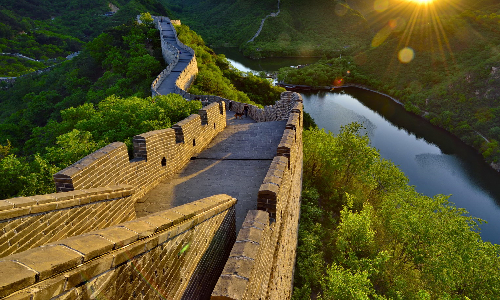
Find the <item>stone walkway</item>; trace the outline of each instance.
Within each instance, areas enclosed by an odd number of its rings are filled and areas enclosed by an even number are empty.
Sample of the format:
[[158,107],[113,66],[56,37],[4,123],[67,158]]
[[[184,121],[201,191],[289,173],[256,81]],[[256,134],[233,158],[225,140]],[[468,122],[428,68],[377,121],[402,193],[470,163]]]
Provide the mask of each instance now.
[[180,55],[179,60],[177,64],[171,72],[169,76],[167,76],[157,89],[158,93],[162,95],[167,95],[175,92],[175,82],[180,74],[189,63],[192,59],[193,55],[187,51],[183,50],[177,43],[176,38],[176,33],[169,24],[171,22],[163,20],[161,21],[163,30],[161,31],[161,35],[165,41],[174,46],[180,51]]
[[256,209],[258,191],[267,172],[272,160],[276,154],[277,148],[285,129],[286,121],[265,122],[255,123],[251,118],[235,119],[233,113],[227,112],[227,127],[211,142],[207,148],[194,159],[181,171],[172,178],[164,181],[138,201],[136,205],[136,213],[138,218],[148,214],[164,210],[216,194],[227,194],[237,199],[236,212],[236,229],[239,230],[248,210]]

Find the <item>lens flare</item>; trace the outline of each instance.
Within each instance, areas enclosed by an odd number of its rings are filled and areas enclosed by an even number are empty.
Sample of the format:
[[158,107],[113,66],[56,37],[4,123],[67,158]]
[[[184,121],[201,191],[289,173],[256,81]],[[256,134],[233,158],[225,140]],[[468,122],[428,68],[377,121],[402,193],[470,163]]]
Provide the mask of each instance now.
[[435,0],[408,0],[409,2],[413,2],[419,4],[429,4],[433,2]]
[[415,57],[415,53],[413,49],[409,47],[405,47],[399,51],[398,57],[399,61],[403,63],[407,63],[411,62],[414,58]]

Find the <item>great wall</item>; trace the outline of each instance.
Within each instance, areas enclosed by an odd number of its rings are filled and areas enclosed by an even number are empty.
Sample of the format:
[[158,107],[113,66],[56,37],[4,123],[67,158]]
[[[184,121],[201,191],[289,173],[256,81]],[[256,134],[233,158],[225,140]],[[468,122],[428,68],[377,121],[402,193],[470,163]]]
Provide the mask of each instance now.
[[[179,42],[171,21],[165,17],[155,17],[154,21],[160,32],[163,54],[168,66],[152,84],[153,97],[173,90],[188,100],[199,99],[206,104],[199,112],[166,129],[149,132],[133,137],[134,158],[130,160],[125,143],[115,142],[93,153],[53,176],[58,193],[0,200],[0,299],[286,299],[290,299],[295,260],[302,180],[302,136],[303,108],[300,94],[285,91],[276,104],[262,109],[250,105],[249,116],[255,122],[234,120],[225,112],[230,100],[215,96],[193,95],[186,92],[198,72],[194,51]],[[240,157],[234,154],[239,150],[224,144],[232,139],[235,146],[258,139],[270,149],[256,147],[252,153],[259,154],[259,166],[265,165],[256,190],[248,195],[252,209],[242,210],[239,198],[224,193],[214,194],[172,207],[159,206],[160,210],[137,217],[138,209],[158,186],[172,182],[195,161],[214,160],[209,166],[257,161],[254,157]],[[271,147],[264,136],[248,137],[251,128],[260,128],[259,124],[272,127],[280,132],[276,143]],[[229,179],[211,184],[232,192]],[[209,151],[219,151],[218,147],[225,151],[221,157],[202,156]],[[208,168],[193,174],[195,186],[203,190],[198,174]],[[232,111],[243,111],[243,103],[231,102]],[[235,128],[248,136],[244,139],[236,138]],[[261,157],[269,149],[272,156]],[[237,215],[242,213],[244,217],[239,222]],[[241,171],[238,164],[234,170]]]

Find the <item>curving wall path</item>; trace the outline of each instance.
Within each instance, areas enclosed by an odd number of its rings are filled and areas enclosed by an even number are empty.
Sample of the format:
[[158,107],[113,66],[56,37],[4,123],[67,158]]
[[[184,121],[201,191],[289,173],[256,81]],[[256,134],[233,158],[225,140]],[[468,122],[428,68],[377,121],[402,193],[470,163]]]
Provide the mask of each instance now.
[[[215,195],[137,218],[134,209],[135,202],[161,181],[170,177],[201,152],[226,126],[226,104],[229,100],[206,96],[211,103],[195,114],[166,129],[149,132],[134,137],[134,158],[130,161],[125,144],[119,142],[113,143],[93,153],[53,176],[59,193],[0,200],[0,299],[275,299],[290,299],[297,238],[302,178],[302,129],[303,109],[301,95],[285,91],[275,105],[263,110],[252,106],[249,114],[257,121],[274,120],[286,120],[285,128],[264,179],[255,198],[257,210],[249,210],[237,235],[235,230],[236,206],[237,199],[225,194]],[[171,32],[163,27],[173,23],[162,17],[157,17],[159,27],[165,37],[164,58],[173,64],[165,73],[177,75],[174,88],[185,92],[197,70],[195,55],[180,45],[174,46],[166,44]],[[193,55],[181,72],[173,72],[182,59],[181,48]],[[156,91],[161,90],[166,77],[153,83]],[[232,102],[233,110],[243,109],[243,103]]]

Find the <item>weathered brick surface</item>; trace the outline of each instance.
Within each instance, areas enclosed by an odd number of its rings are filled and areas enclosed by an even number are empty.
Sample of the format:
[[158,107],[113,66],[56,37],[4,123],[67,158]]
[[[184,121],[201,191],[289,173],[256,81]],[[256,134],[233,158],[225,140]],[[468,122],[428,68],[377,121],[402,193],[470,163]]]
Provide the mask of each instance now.
[[[135,218],[134,202],[132,197],[133,187],[128,185],[111,186],[111,187],[38,196],[9,199],[0,201],[4,203],[31,203],[31,205],[20,208],[12,208],[0,211],[0,258],[9,255],[37,247],[42,245],[87,232],[108,227]],[[23,213],[19,214],[20,209]]]
[[[170,214],[166,211],[90,233],[60,241],[56,243],[0,259],[0,272],[15,273],[17,276],[0,276],[0,297],[8,296],[14,299],[30,296],[26,299],[50,299],[54,297],[58,299],[135,299],[139,297],[146,299],[208,299],[214,287],[235,240],[235,199],[227,195],[217,195],[185,205],[198,213],[188,216],[177,213]],[[156,223],[154,233],[147,235],[143,232],[151,232],[150,227],[143,225],[152,217],[156,217]],[[108,240],[117,236],[117,231],[132,233],[118,238],[119,242]],[[135,228],[138,232],[131,232],[128,227]],[[176,210],[184,211],[182,206]],[[164,225],[160,225],[162,217]]]
[[[297,236],[302,168],[302,99],[298,93],[282,92],[281,100],[263,109],[249,105],[249,116],[258,122],[266,121],[287,120],[286,129],[272,164],[262,184],[257,200],[260,211],[250,211],[235,245],[234,200],[226,195],[219,195],[135,220],[134,203],[161,181],[183,168],[190,158],[203,150],[208,144],[226,125],[225,106],[230,101],[216,96],[198,96],[186,92],[197,74],[196,59],[193,50],[179,42],[176,36],[177,43],[182,50],[194,55],[176,81],[176,92],[188,99],[198,99],[212,104],[168,129],[153,131],[134,137],[134,159],[129,160],[126,146],[119,142],[110,144],[54,175],[58,194],[0,200],[0,258],[0,272],[17,276],[0,276],[0,296],[9,299],[133,299],[208,299],[218,279],[219,284],[211,296],[215,299],[290,299]],[[162,52],[169,65],[153,84],[154,88],[173,70],[174,62],[179,60],[179,51],[162,39]],[[232,111],[242,111],[244,103],[232,102]],[[115,185],[130,185],[126,188],[115,189]],[[225,263],[230,251],[232,257]]]
[[[173,125],[172,128],[148,132],[134,137],[134,159],[129,161],[128,154],[125,144],[119,142],[113,143],[91,154],[74,164],[54,175],[55,180],[58,191],[80,190],[122,184],[134,185],[136,192],[133,197],[135,201],[154,187],[162,180],[169,177],[186,165],[192,156],[202,151],[216,135],[226,127],[226,121],[225,110],[220,108],[220,103],[213,103],[200,110],[204,118],[203,122],[199,114],[195,114]],[[0,217],[4,208],[13,205],[22,209],[23,205],[29,205],[30,199],[22,199],[15,203],[1,203],[0,208]]]
[[257,199],[257,207],[260,211],[249,211],[247,216],[222,273],[212,294],[212,299],[291,299],[293,272],[295,263],[300,207],[300,197],[302,182],[302,104],[298,102],[292,105],[280,104],[283,110],[293,111],[289,116],[286,128],[277,151],[260,188]]

